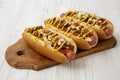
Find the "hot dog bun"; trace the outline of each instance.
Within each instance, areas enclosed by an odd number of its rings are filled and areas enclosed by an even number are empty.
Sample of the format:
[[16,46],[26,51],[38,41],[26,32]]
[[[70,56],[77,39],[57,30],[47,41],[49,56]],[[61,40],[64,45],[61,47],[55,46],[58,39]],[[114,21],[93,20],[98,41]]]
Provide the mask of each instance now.
[[56,30],[59,32],[60,32],[73,39],[76,43],[79,49],[90,49],[95,46],[96,46],[96,45],[98,42],[98,38],[96,33],[93,29],[89,28],[87,24],[83,22],[81,23],[78,22],[76,18],[76,20],[72,20],[67,18],[62,18],[52,17],[54,18],[50,18],[45,21],[46,27]]
[[59,16],[62,17],[68,17],[74,19],[78,19],[80,23],[81,22],[84,22],[88,24],[89,26],[90,24],[90,27],[94,29],[97,33],[98,34],[98,38],[102,40],[106,39],[111,38],[112,34],[113,34],[114,28],[112,24],[109,20],[106,19],[95,15],[96,14],[91,14],[87,12],[77,11],[78,10],[74,11],[68,11],[65,13],[63,13]]
[[[52,30],[46,30],[40,27],[34,27],[32,28],[28,28],[24,31],[22,35],[24,40],[25,40],[25,41],[29,46],[30,47],[34,50],[47,57],[60,63],[66,63],[73,59],[75,56],[77,49],[75,42],[71,39],[62,34],[56,32]],[[56,47],[54,44],[55,42],[56,44],[57,45],[58,42],[54,40],[59,40],[60,42],[60,39],[64,39],[60,44],[59,42],[60,46],[57,46],[57,48]],[[52,38],[51,38],[47,38],[51,36]],[[68,47],[70,46],[72,46],[72,48]],[[54,36],[52,37],[51,35],[52,35]],[[67,46],[68,48],[66,49]],[[66,51],[68,52],[65,52]]]

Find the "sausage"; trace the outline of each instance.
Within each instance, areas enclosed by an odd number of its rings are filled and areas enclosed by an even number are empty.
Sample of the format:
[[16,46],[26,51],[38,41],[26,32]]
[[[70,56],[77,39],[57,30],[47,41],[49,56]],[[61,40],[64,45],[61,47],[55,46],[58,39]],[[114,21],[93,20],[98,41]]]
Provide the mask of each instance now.
[[86,42],[87,40],[90,45],[95,45],[97,40],[96,40],[95,36],[89,36],[91,37],[87,37],[86,40]]
[[69,52],[65,54],[69,61],[73,60],[74,58],[75,60],[75,53],[73,51],[69,50]]
[[104,29],[106,36],[108,36],[112,35],[113,31],[112,29],[108,27],[107,29],[106,27],[105,31]]
[[75,58],[75,54],[72,50],[68,49],[63,49],[59,51],[63,52],[61,53],[65,53],[64,54],[68,59],[69,60],[71,61],[72,60]]
[[61,13],[63,14],[60,14],[60,17],[64,17],[65,13]]

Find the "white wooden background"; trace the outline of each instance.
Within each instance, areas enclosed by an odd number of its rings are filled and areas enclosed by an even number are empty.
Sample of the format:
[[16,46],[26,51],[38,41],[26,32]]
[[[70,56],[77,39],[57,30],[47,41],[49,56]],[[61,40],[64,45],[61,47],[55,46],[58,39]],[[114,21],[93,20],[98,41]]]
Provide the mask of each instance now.
[[[0,80],[120,80],[120,0],[0,0]],[[28,70],[24,70],[16,69],[8,65],[5,59],[5,52],[7,47],[14,43],[20,38],[21,38],[21,34],[26,27],[34,25],[38,25],[43,24],[43,21],[47,18],[54,16],[59,16],[59,14],[68,10],[75,10],[78,9],[83,11],[87,11],[92,13],[96,13],[98,15],[106,18],[110,20],[113,24],[115,28],[114,36],[116,37],[118,42],[116,47],[108,50],[104,51],[82,58],[76,60],[70,63],[62,65],[60,65],[50,68],[39,71]]]

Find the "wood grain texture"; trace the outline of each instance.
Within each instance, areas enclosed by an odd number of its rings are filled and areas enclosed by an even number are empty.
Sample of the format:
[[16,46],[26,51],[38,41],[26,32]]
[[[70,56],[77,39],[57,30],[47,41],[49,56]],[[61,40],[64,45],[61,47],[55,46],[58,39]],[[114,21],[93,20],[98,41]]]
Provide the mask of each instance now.
[[[3,80],[119,80],[120,78],[120,28],[120,24],[119,26],[120,20],[120,0],[0,0],[0,38],[0,79]],[[115,28],[114,36],[115,36],[118,42],[115,48],[110,49],[102,52],[82,58],[76,60],[70,63],[57,66],[47,69],[41,71],[23,70],[15,69],[9,66],[5,60],[5,52],[8,46],[14,43],[20,38],[21,38],[21,34],[24,30],[26,27],[30,26],[43,24],[44,19],[54,16],[59,16],[60,13],[70,9],[75,10],[75,9],[79,9],[85,11],[92,12],[90,13],[95,13],[100,16],[104,17],[110,20],[113,24]]]
[[[60,64],[58,62],[54,61],[43,56],[36,52],[30,48],[28,46],[22,38],[19,40],[14,44],[8,47],[6,51],[5,57],[9,65],[10,65],[15,68],[22,69],[29,69],[36,70],[36,71],[44,69],[50,67]],[[96,47],[93,48],[88,50],[78,50],[76,55],[75,59],[87,56],[93,54],[94,54],[101,51],[115,47],[117,42],[115,38],[113,37],[111,38],[103,41],[99,41],[99,42]]]

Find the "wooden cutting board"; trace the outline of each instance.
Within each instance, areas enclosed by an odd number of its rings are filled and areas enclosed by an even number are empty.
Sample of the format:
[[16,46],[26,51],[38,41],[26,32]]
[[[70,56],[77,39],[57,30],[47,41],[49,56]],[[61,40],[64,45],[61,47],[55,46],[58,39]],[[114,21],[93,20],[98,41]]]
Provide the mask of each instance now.
[[[58,63],[43,56],[38,54],[38,53],[34,51],[26,45],[26,44],[23,39],[20,39],[20,40],[11,46],[7,48],[6,52],[5,57],[9,65],[11,65],[13,67],[21,69],[28,69],[39,70],[56,65],[60,63]],[[78,50],[77,54],[75,59],[86,56],[92,54],[96,53],[97,52],[101,51],[114,47],[116,44],[116,39],[113,37],[109,39],[104,41],[99,41],[98,45],[95,47],[91,49],[83,51],[84,50]]]

